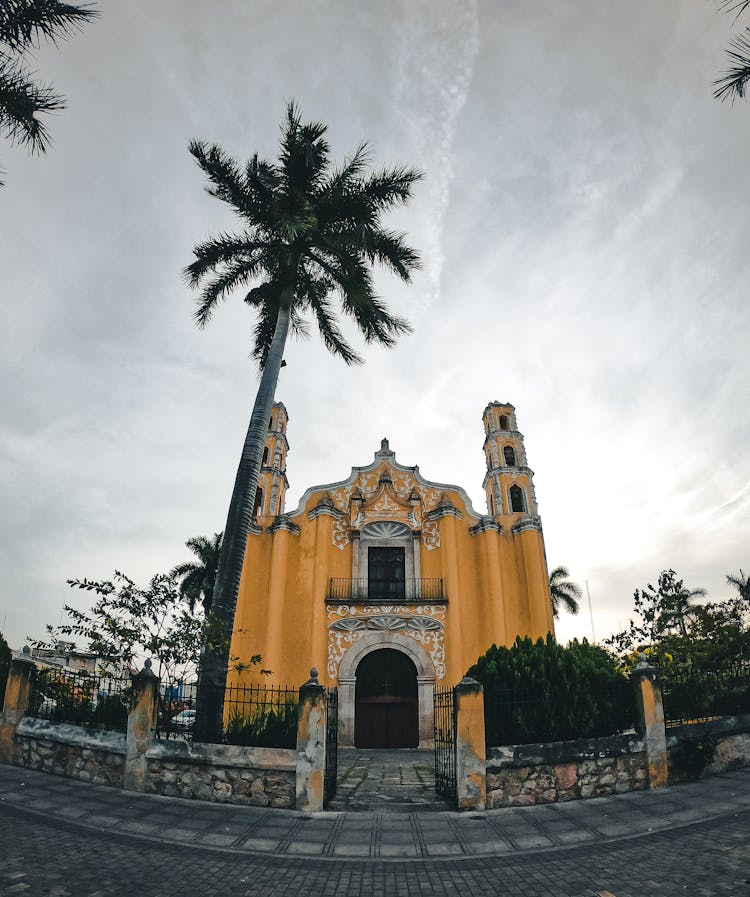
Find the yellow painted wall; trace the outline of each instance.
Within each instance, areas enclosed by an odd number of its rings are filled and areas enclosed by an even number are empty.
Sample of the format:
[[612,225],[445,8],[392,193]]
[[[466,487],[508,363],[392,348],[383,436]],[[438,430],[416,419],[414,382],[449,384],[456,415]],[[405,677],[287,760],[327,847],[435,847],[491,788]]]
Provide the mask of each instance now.
[[[258,682],[296,687],[307,680],[311,666],[318,668],[321,683],[334,684],[327,672],[327,607],[325,601],[331,577],[352,578],[353,547],[351,540],[341,548],[334,545],[334,528],[347,518],[349,504],[340,485],[334,511],[310,516],[321,501],[337,495],[334,487],[322,487],[307,492],[302,507],[282,519],[286,530],[269,517],[257,519],[262,532],[249,534],[231,651],[232,656],[245,663],[252,654],[263,655],[262,667],[272,670],[272,676],[260,677],[258,666],[245,673],[230,673],[230,681]],[[509,645],[519,636],[542,637],[553,630],[543,538],[537,528],[514,534],[511,527],[527,516],[521,513],[494,517],[504,532],[489,531],[469,533],[479,520],[459,490],[427,484],[422,490],[431,499],[422,503],[436,518],[429,523],[439,531],[440,546],[428,551],[424,535],[420,546],[421,578],[442,577],[447,598],[445,625],[446,676],[441,684],[456,684],[469,666],[494,643]],[[391,468],[394,481],[406,471],[418,477],[413,468],[400,467],[391,453],[381,454],[379,466],[362,468],[371,487],[385,466]],[[441,515],[434,505],[439,494],[441,503],[454,506],[460,514],[460,520],[450,512]],[[385,511],[380,519],[390,519]]]

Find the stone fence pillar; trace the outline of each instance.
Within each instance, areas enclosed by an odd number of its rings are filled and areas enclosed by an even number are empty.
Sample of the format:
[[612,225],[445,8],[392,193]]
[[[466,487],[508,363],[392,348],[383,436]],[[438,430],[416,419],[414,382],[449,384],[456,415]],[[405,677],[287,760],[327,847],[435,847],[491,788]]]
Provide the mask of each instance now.
[[455,687],[456,761],[457,804],[459,810],[486,810],[486,756],[483,689],[481,684],[472,678],[466,677]]
[[299,694],[296,769],[296,809],[308,812],[318,812],[323,810],[326,742],[326,689],[318,682],[317,671],[314,667],[310,672],[311,679],[301,687]]
[[645,741],[650,788],[654,789],[666,787],[668,783],[668,761],[665,723],[661,689],[658,680],[656,668],[649,664],[645,655],[641,654],[641,658],[631,675],[635,685],[637,702],[640,717],[639,722],[639,729]]
[[147,768],[146,752],[154,740],[158,716],[159,687],[160,679],[151,671],[152,661],[147,659],[142,670],[132,678],[133,695],[127,723],[126,750],[124,769],[123,789],[133,791],[144,791]]
[[28,709],[31,696],[33,677],[36,667],[30,655],[29,649],[25,647],[22,655],[12,659],[7,679],[3,710],[0,720],[0,761],[5,763],[12,764],[15,758],[15,734],[17,725]]

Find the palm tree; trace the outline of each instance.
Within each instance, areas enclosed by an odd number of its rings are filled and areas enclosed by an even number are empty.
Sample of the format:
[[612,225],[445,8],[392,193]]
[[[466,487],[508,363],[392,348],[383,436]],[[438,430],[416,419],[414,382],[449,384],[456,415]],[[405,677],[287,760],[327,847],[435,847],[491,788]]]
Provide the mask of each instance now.
[[742,600],[750,601],[750,578],[743,573],[741,568],[738,576],[731,575],[727,575],[726,578],[728,584],[733,586],[738,590],[739,596]]
[[24,56],[45,38],[53,42],[72,33],[99,13],[85,5],[75,5],[52,0],[4,0],[0,7],[0,131],[13,142],[29,146],[32,152],[45,152],[50,141],[45,125],[37,116],[64,108],[64,99],[49,86],[35,82],[23,62]]
[[[276,162],[261,160],[256,154],[242,167],[215,145],[192,141],[189,150],[209,179],[208,193],[229,205],[239,215],[244,229],[238,234],[220,234],[194,247],[195,259],[185,271],[190,286],[201,288],[194,317],[199,327],[206,326],[218,304],[236,289],[249,289],[244,298],[257,315],[252,350],[262,373],[234,484],[219,561],[212,610],[216,621],[231,631],[265,439],[288,331],[306,333],[305,314],[314,317],[325,347],[351,365],[363,361],[346,340],[337,322],[332,299],[337,294],[342,312],[352,318],[366,340],[389,347],[411,327],[403,318],[393,315],[375,292],[370,268],[378,262],[407,282],[420,261],[401,234],[382,228],[381,214],[409,199],[413,184],[422,176],[419,171],[401,166],[368,173],[368,147],[363,143],[339,168],[332,168],[324,123],[302,123],[296,105],[290,102],[282,129],[280,155]],[[220,736],[222,705],[228,665],[228,645],[205,646],[197,705],[197,737],[208,739]]]
[[665,597],[664,604],[665,608],[658,624],[662,629],[671,625],[677,625],[682,638],[688,638],[686,619],[694,613],[691,603],[695,597],[702,597],[706,595],[706,590],[700,587],[689,589],[683,585],[681,580],[677,582],[678,590],[673,594]]
[[[721,100],[743,98],[750,80],[750,27],[746,27],[744,34],[740,34],[732,39],[726,52],[729,62],[729,67],[726,73],[715,82],[714,97]],[[721,7],[725,12],[736,13],[735,20],[750,8],[750,0],[725,0],[721,3]]]
[[579,613],[579,602],[582,596],[582,591],[579,585],[568,579],[570,574],[568,568],[561,565],[552,570],[549,577],[550,594],[554,617],[558,619],[561,606],[572,615]]
[[189,539],[185,544],[193,553],[198,558],[198,562],[188,561],[174,567],[171,574],[181,580],[179,586],[180,594],[188,599],[191,611],[194,610],[196,604],[200,601],[206,614],[211,610],[214,588],[223,533],[215,533],[212,538],[200,536]]

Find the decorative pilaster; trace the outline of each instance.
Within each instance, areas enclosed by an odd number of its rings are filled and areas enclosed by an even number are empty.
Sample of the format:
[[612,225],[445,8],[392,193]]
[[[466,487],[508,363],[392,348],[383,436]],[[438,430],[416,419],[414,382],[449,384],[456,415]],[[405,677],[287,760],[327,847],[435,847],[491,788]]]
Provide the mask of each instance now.
[[298,712],[296,774],[296,809],[306,812],[319,812],[323,810],[325,767],[326,737],[326,689],[318,682],[317,671],[314,667],[310,672],[310,680],[300,688]]
[[13,658],[11,662],[7,680],[3,710],[0,720],[0,761],[10,764],[14,762],[15,756],[15,735],[17,726],[21,719],[28,710],[36,666],[31,658],[29,648],[25,645],[22,655]]
[[123,783],[124,790],[140,792],[145,790],[147,767],[146,753],[154,740],[158,714],[159,686],[159,679],[152,671],[152,661],[147,659],[142,670],[132,678],[132,694],[131,709],[128,715],[126,749]]
[[479,681],[465,676],[455,688],[456,754],[456,769],[457,803],[459,810],[486,810],[486,757],[483,688]]
[[634,683],[640,716],[640,729],[645,741],[650,785],[652,789],[667,787],[668,782],[668,760],[665,724],[661,689],[658,679],[656,668],[649,664],[645,655],[641,653],[640,658],[631,677]]

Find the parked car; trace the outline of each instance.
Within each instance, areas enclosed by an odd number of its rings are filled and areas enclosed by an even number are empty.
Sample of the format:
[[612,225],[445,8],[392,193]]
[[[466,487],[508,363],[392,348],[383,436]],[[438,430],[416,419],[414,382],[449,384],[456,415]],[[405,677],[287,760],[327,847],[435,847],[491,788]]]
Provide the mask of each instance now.
[[192,730],[195,721],[196,711],[193,709],[184,709],[175,715],[172,719],[170,724],[172,728],[187,732]]

